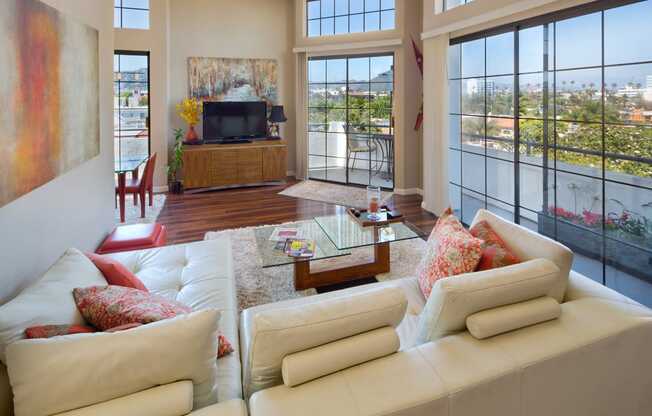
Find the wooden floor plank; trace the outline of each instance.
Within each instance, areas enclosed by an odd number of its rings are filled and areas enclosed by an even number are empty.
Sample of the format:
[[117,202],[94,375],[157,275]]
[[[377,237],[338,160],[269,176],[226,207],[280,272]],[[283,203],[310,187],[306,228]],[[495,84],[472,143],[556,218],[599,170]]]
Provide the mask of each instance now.
[[[288,178],[287,183],[282,185],[226,190],[195,194],[187,194],[179,195],[169,194],[157,222],[166,226],[168,231],[168,244],[176,244],[202,240],[206,232],[245,227],[273,224],[312,219],[316,216],[331,215],[345,212],[345,208],[334,204],[300,199],[279,195],[282,190],[297,183],[294,178]],[[422,197],[416,195],[406,196],[394,195],[388,205],[402,212],[407,220],[426,235],[432,230],[436,217],[421,208]]]

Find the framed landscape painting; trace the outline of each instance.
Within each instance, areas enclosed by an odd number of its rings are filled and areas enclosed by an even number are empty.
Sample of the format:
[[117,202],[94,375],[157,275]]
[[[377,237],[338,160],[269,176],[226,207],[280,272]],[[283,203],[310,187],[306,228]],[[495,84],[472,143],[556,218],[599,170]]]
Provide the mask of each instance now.
[[2,54],[0,61],[0,95],[3,107],[0,113],[0,207],[5,205],[93,158],[100,153],[99,112],[99,64],[98,31],[37,0],[0,0],[0,50]]
[[272,59],[245,59],[190,57],[188,62],[189,96],[202,101],[265,101],[269,104],[273,105],[278,103],[278,68],[277,61]]

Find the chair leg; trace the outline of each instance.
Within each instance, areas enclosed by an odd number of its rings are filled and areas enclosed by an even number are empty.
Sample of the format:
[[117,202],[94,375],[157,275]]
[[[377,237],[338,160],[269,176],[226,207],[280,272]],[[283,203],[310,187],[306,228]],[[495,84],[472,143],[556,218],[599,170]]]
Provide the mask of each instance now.
[[134,201],[134,205],[137,206],[138,204],[138,193],[134,193],[133,196]]
[[153,197],[154,199],[153,193],[153,189],[151,186],[148,192],[149,196],[149,206],[152,207],[153,205]]
[[140,201],[141,214],[141,218],[145,218],[145,210],[146,202],[145,200],[146,194],[145,190],[144,190],[139,193]]

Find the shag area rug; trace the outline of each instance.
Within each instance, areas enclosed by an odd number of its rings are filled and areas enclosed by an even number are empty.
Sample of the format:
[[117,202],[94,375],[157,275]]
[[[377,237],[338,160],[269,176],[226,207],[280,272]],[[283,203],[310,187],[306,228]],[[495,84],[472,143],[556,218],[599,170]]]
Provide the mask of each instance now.
[[166,194],[154,194],[154,201],[153,206],[149,207],[149,196],[146,196],[146,205],[145,218],[141,218],[140,205],[134,205],[133,200],[133,196],[129,195],[126,196],[125,213],[125,223],[120,224],[120,213],[119,208],[115,208],[115,223],[118,225],[125,225],[143,223],[155,223],[158,217],[165,204],[166,198]]
[[[254,231],[256,227],[245,228],[206,233],[205,239],[209,240],[229,236],[232,242],[238,302],[241,311],[252,306],[308,296],[317,294],[316,290],[294,291],[294,269],[292,265],[269,268],[263,268],[261,259],[258,253]],[[413,276],[426,245],[423,239],[416,239],[391,243],[391,272],[376,277],[380,281],[385,281],[399,279]],[[373,261],[373,246],[353,250],[350,256],[314,261],[311,265],[312,270],[345,266],[350,264]],[[284,227],[292,224],[283,224]]]
[[[357,208],[367,208],[367,192],[366,188],[327,183],[325,182],[307,180],[287,188],[278,194],[298,198],[331,203],[343,206]],[[381,200],[382,204],[386,203],[388,199],[392,197],[393,193],[381,191]]]

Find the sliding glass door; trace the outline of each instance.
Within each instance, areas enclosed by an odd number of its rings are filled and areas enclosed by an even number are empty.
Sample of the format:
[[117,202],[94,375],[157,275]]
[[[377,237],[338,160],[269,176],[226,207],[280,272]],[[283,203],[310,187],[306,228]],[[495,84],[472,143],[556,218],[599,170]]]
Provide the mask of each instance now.
[[455,210],[466,223],[470,222],[479,208],[485,208],[563,243],[575,251],[574,269],[648,305],[652,304],[652,44],[644,40],[652,37],[652,26],[647,22],[652,14],[652,2],[609,2],[603,1],[490,32],[452,41],[449,58],[450,123],[449,160],[450,197]]
[[393,77],[394,55],[374,55],[368,56],[328,57],[310,58],[308,64],[308,132],[309,178],[356,185],[374,185],[392,189],[394,185],[394,143],[392,110],[394,82]]

